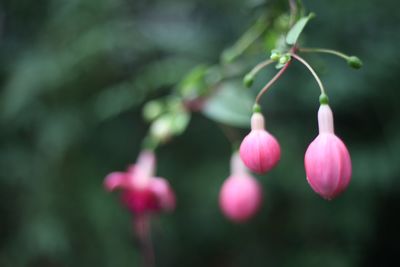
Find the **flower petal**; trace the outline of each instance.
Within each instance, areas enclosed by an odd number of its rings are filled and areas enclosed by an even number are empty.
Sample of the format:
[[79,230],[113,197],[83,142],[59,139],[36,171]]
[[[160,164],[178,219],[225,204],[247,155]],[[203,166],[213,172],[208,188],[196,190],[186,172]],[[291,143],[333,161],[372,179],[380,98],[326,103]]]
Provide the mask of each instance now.
[[154,194],[157,198],[160,209],[164,210],[165,211],[171,211],[175,208],[176,202],[175,194],[174,193],[169,183],[166,179],[157,177],[154,177],[151,181],[150,185],[150,189]]
[[109,174],[108,174],[105,179],[103,184],[104,184],[105,189],[108,191],[112,191],[118,188],[124,188],[126,185],[127,174],[123,172],[113,172]]

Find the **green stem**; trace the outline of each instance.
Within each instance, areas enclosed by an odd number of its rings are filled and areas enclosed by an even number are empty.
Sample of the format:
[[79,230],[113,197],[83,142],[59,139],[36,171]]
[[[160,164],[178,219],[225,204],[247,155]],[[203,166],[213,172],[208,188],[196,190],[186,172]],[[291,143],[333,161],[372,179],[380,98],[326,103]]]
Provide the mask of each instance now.
[[264,86],[258,94],[255,101],[256,104],[259,104],[260,99],[263,94],[273,85],[286,70],[290,64],[290,60],[289,62],[287,62],[273,78]]
[[320,79],[314,70],[309,64],[308,62],[301,57],[294,53],[291,53],[291,56],[300,62],[311,72],[318,84],[320,88],[321,92],[321,94],[326,94],[325,91],[325,89]]
[[261,62],[254,67],[249,73],[249,75],[254,76],[260,71],[264,68],[273,63],[274,61],[270,59],[268,60],[264,60],[266,61]]
[[264,33],[267,28],[268,24],[267,24],[264,16],[261,16],[256,22],[253,26],[249,28],[235,44],[227,50],[224,53],[223,57],[225,62],[231,62],[241,55],[248,47],[252,44]]
[[222,132],[228,140],[232,145],[233,148],[236,147],[240,140],[240,136],[236,130],[235,129],[220,123],[217,123]]
[[297,4],[296,0],[289,0],[290,14],[290,18],[289,25],[291,28],[294,24],[295,23],[298,10]]
[[347,55],[341,52],[334,50],[330,49],[318,48],[300,48],[297,50],[301,52],[312,53],[325,53],[335,55],[342,58],[346,60],[348,60],[350,56]]
[[155,151],[159,144],[159,141],[155,139],[155,138],[150,135],[152,134],[148,134],[143,140],[142,143],[142,149],[144,149],[148,150]]

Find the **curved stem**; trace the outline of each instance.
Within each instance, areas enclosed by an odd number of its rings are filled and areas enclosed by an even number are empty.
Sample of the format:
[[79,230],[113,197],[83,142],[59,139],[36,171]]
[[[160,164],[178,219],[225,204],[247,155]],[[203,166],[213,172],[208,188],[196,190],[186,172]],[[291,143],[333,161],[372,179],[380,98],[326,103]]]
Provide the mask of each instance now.
[[245,50],[249,47],[264,33],[267,28],[268,24],[265,22],[265,18],[266,17],[262,16],[255,22],[255,24],[248,29],[236,42],[234,45],[224,52],[227,52],[229,56],[228,55],[229,60],[227,61],[232,61],[234,60],[242,54],[243,54]]
[[342,58],[346,60],[348,60],[349,56],[341,52],[334,50],[330,49],[318,48],[300,48],[297,50],[301,52],[312,53],[323,53],[332,54]]
[[261,62],[254,67],[249,73],[249,74],[253,76],[255,75],[261,70],[274,62],[273,60],[269,59],[270,60],[266,60],[262,62]]
[[240,140],[240,136],[236,130],[235,129],[225,125],[221,123],[217,123],[222,132],[228,140],[232,145],[232,147],[236,147]]
[[289,25],[291,28],[294,24],[296,19],[297,11],[298,11],[297,4],[295,0],[289,0],[290,14],[290,18]]
[[320,88],[322,94],[326,94],[325,91],[325,89],[320,79],[316,73],[313,69],[308,63],[307,61],[306,61],[301,57],[296,54],[292,53],[291,56],[300,62],[305,66],[307,67],[310,72],[311,72],[318,84]]
[[258,94],[255,101],[256,104],[259,104],[259,101],[262,95],[273,85],[286,70],[288,67],[290,63],[290,62],[291,61],[287,62],[273,78],[264,86]]

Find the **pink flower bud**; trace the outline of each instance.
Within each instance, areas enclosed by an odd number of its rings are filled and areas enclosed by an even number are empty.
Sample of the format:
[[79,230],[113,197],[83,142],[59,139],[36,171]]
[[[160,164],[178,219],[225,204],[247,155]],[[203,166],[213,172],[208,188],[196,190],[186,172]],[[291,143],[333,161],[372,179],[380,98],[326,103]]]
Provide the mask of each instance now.
[[305,156],[305,167],[307,179],[308,182],[314,191],[322,197],[328,200],[333,199],[346,189],[351,179],[351,173],[352,171],[350,155],[345,145],[334,133],[333,117],[332,112],[329,106],[325,104],[320,106],[318,113],[319,135],[312,141],[307,150]]
[[280,146],[275,137],[266,131],[264,125],[264,118],[262,114],[257,112],[252,115],[251,122],[251,131],[244,139],[241,144],[240,149],[240,156],[246,166],[252,171],[259,174],[264,173],[270,170],[275,166],[276,166],[280,159]]
[[260,185],[256,179],[247,173],[247,172],[237,153],[232,156],[231,176],[226,179],[220,191],[219,200],[220,207],[225,216],[235,222],[241,223],[247,221],[255,215],[261,206],[262,196],[262,190]]

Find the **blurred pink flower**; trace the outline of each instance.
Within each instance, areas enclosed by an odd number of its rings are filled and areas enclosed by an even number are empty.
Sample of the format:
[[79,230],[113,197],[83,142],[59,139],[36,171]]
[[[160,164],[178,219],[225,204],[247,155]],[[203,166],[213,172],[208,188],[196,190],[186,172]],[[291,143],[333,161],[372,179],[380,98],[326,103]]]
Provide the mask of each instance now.
[[307,179],[308,182],[314,191],[322,197],[328,200],[333,199],[346,189],[350,182],[352,169],[350,155],[345,145],[334,133],[333,115],[330,107],[326,104],[322,104],[319,109],[318,113],[319,135],[312,141],[307,150],[305,156],[305,167]]
[[220,208],[225,216],[235,222],[242,223],[252,218],[260,208],[262,200],[262,188],[256,179],[249,174],[240,159],[238,153],[236,153],[232,156],[231,163],[231,174],[224,182],[220,192],[219,199]]
[[241,144],[240,149],[240,156],[246,166],[252,171],[259,174],[264,173],[270,170],[275,166],[276,166],[280,159],[280,153],[281,153],[279,144],[274,136],[273,136],[265,130],[264,122],[264,118],[262,114],[257,112],[252,115],[251,122],[251,131],[244,139]]
[[112,172],[105,178],[104,183],[105,189],[108,191],[113,191],[117,189],[122,189],[121,201],[133,214],[141,214],[153,212],[168,211],[172,211],[175,207],[175,195],[166,179],[158,177],[154,177],[156,160],[153,152],[145,150],[141,152],[135,165],[131,165],[126,172]]

